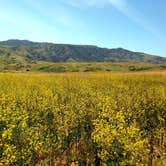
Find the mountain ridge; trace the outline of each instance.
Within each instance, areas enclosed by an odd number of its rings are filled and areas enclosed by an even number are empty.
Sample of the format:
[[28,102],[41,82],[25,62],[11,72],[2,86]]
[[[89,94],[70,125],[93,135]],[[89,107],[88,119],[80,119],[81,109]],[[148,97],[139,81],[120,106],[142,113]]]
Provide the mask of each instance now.
[[164,57],[157,56],[144,53],[131,51],[123,48],[104,48],[93,45],[85,45],[63,44],[58,44],[47,42],[34,42],[27,40],[10,39],[5,41],[0,41],[0,57],[8,60],[15,59],[16,62],[20,60],[25,62],[34,61],[58,62],[113,62],[130,62],[151,63],[158,64],[163,63],[161,64],[166,63],[166,58]]

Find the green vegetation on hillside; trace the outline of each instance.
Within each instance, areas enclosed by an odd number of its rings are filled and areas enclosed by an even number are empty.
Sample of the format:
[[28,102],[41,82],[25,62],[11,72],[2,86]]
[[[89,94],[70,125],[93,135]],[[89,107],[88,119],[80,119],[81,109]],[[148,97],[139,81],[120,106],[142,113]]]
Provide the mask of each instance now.
[[157,56],[154,56],[142,53],[134,52],[120,48],[114,49],[101,48],[96,46],[82,45],[59,44],[47,43],[37,43],[29,41],[21,40],[7,40],[9,41],[0,42],[0,57],[4,57],[7,61],[12,62],[13,60],[17,63],[19,63],[23,61],[29,64],[30,63],[41,61],[52,62],[128,62],[149,63],[155,63],[157,64],[162,63],[166,63],[166,58]]

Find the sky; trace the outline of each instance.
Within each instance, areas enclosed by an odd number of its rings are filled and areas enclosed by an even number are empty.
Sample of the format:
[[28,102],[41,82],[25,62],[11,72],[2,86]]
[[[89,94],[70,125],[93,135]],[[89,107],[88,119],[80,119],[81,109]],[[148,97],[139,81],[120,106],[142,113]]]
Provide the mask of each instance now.
[[143,52],[166,57],[166,0],[0,0],[0,41],[11,39],[24,39],[33,41],[44,42],[64,43],[71,44],[77,44],[96,45],[101,47],[114,48],[118,48],[120,47],[134,51]]

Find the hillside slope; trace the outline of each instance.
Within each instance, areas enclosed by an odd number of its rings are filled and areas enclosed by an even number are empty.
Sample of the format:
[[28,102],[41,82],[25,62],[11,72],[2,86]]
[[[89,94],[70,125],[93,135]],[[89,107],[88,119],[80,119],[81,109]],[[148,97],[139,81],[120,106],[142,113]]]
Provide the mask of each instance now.
[[0,57],[1,63],[32,63],[35,61],[58,62],[128,62],[151,63],[158,64],[163,63],[161,64],[166,63],[166,58],[161,57],[157,56],[153,56],[148,54],[129,51],[122,48],[113,49],[101,48],[96,46],[84,45],[79,45],[61,44],[45,43],[41,43],[33,42],[25,40],[6,40],[8,41],[4,41],[0,42]]

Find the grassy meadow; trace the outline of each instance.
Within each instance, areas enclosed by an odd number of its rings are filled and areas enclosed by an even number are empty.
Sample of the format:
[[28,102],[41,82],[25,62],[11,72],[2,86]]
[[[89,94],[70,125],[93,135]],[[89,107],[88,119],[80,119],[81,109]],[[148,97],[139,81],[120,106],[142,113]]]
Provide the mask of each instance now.
[[0,72],[32,72],[59,73],[66,73],[70,72],[74,73],[79,72],[86,72],[84,73],[91,72],[95,72],[93,73],[100,72],[132,72],[159,71],[165,71],[166,67],[165,63],[163,64],[152,64],[148,63],[128,62],[80,62],[67,62],[63,63],[58,62],[58,63],[39,61],[33,61],[28,63],[26,62],[14,62],[10,63],[6,61],[4,63],[0,58]]
[[0,165],[11,166],[17,165],[40,166],[99,166],[121,166],[162,165],[166,165],[166,72],[157,71],[159,72],[117,73],[100,72],[88,73],[90,72],[53,74],[45,73],[0,73]]

